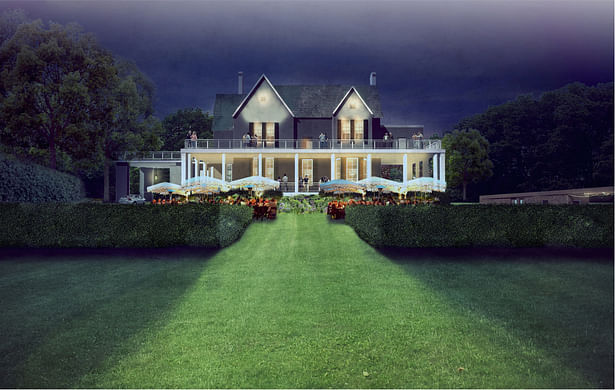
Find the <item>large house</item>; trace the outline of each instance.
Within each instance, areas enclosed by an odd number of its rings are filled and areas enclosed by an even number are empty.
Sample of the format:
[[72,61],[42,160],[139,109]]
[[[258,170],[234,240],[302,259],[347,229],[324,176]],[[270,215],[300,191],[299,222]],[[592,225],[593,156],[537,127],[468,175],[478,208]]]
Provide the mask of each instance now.
[[[444,153],[439,140],[422,140],[422,126],[384,126],[375,73],[370,74],[370,85],[274,85],[265,75],[261,76],[248,93],[243,93],[243,74],[239,73],[237,94],[217,94],[214,107],[213,139],[201,139],[195,143],[187,140],[185,148],[181,150],[182,182],[191,177],[206,174],[228,181],[254,175],[277,179],[287,175],[289,184],[283,190],[289,192],[304,192],[317,191],[321,178],[357,181],[367,177],[389,175],[392,168],[398,168],[402,181],[426,175],[444,181]],[[308,186],[302,185],[304,177],[308,177]]]
[[[186,140],[185,147],[179,152],[180,161],[171,168],[170,181],[180,184],[195,176],[208,175],[227,181],[255,175],[276,179],[288,177],[287,183],[283,183],[282,190],[288,194],[318,191],[321,180],[343,179],[357,181],[372,176],[386,177],[401,181],[405,181],[420,177],[431,177],[445,182],[445,153],[439,140],[423,140],[423,127],[414,125],[384,125],[375,72],[370,75],[368,85],[275,85],[263,74],[246,94],[243,90],[243,73],[238,74],[238,91],[233,94],[217,94],[214,107],[213,139]],[[141,192],[154,181],[154,175],[147,174],[147,164],[130,161],[130,165],[141,167]]]

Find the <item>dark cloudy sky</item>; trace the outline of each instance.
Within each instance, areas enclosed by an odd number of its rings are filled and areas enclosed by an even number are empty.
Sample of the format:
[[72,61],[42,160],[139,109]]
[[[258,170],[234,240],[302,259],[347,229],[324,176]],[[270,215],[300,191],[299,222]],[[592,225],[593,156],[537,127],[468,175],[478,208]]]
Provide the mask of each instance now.
[[411,1],[391,2],[371,1],[294,1],[274,2],[252,1],[127,1],[46,1],[0,2],[0,8],[24,8],[30,17],[61,22],[78,22],[87,31],[95,33],[100,43],[118,55],[135,61],[157,86],[157,113],[161,117],[179,108],[195,106],[211,111],[216,93],[236,93],[238,70],[245,72],[245,89],[249,90],[260,75],[265,73],[274,84],[367,84],[371,70],[376,72],[386,124],[424,124],[427,132],[447,130],[462,118],[515,98],[519,94],[544,92],[574,81],[590,84],[613,81],[613,1],[562,1],[558,0],[524,1]]

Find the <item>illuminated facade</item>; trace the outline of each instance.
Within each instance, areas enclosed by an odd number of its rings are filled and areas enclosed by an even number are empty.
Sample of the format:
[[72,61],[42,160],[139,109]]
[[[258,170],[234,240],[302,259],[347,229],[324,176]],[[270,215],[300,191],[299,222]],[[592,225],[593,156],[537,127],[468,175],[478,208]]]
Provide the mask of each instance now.
[[195,144],[187,140],[181,152],[181,183],[194,176],[207,175],[228,181],[256,175],[282,180],[286,175],[288,182],[282,186],[282,191],[290,193],[317,192],[322,179],[345,179],[355,181],[372,176],[386,177],[401,181],[427,176],[445,180],[444,152],[439,140],[422,140],[422,126],[382,126],[383,117],[374,72],[368,85],[347,86],[339,85],[273,85],[265,75],[261,76],[249,92],[244,95],[241,74],[237,94],[217,94],[214,108],[213,139],[199,139]]

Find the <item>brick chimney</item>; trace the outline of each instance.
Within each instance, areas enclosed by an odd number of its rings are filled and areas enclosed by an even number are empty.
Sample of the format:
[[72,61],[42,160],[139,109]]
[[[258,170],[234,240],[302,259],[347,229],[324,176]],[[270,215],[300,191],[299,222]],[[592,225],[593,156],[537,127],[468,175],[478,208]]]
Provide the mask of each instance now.
[[371,72],[370,77],[370,86],[376,86],[376,72]]
[[243,72],[241,71],[239,72],[238,73],[238,94],[243,94]]

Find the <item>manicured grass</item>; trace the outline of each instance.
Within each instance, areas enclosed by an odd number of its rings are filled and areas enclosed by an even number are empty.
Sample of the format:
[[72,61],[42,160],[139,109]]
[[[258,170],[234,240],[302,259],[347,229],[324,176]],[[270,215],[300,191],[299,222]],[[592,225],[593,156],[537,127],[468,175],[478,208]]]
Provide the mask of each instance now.
[[360,240],[348,225],[327,221],[322,214],[303,215],[281,214],[275,222],[252,223],[240,241],[218,252],[174,251],[88,255],[60,255],[50,258],[37,254],[0,260],[0,387],[30,387],[297,388],[350,387],[354,388],[411,387],[613,387],[613,261],[550,255],[546,251],[513,255],[467,253],[461,257],[433,251],[379,252]]

